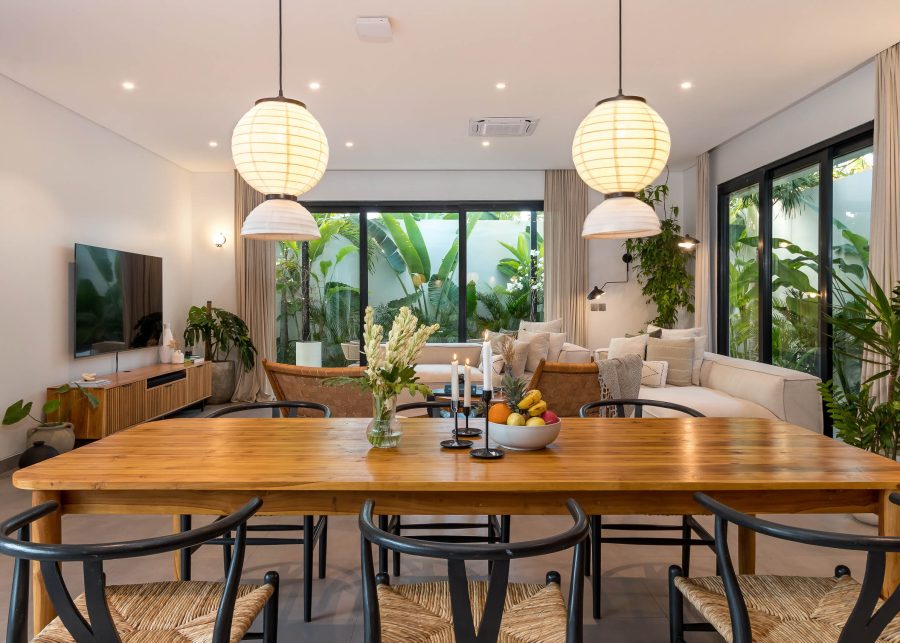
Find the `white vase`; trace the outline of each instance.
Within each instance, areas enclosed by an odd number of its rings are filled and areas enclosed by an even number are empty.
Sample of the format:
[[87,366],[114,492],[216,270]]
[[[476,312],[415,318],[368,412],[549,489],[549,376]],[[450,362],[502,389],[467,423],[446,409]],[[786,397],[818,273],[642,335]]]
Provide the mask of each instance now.
[[172,359],[173,350],[170,344],[174,339],[169,323],[164,323],[159,345],[159,357],[160,363],[167,364],[171,363]]

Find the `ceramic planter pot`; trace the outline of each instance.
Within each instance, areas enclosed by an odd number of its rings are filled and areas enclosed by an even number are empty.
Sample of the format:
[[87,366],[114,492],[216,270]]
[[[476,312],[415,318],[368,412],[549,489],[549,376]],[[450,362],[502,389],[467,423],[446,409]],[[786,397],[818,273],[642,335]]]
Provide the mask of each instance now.
[[33,446],[40,442],[47,446],[51,447],[60,453],[69,451],[74,448],[75,442],[74,425],[68,422],[62,423],[40,425],[29,429],[26,434],[26,442],[29,447]]
[[59,455],[59,451],[52,447],[45,444],[41,441],[37,441],[23,452],[18,462],[19,468],[24,468]]
[[212,362],[212,394],[208,402],[211,404],[223,404],[231,401],[236,386],[235,367],[234,363],[230,361],[222,361],[220,362]]

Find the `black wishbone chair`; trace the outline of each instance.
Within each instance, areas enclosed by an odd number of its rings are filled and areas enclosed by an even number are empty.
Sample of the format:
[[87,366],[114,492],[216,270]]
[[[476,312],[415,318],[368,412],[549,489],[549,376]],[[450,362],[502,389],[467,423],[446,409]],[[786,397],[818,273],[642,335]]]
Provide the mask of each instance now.
[[[421,531],[447,530],[452,531],[486,529],[487,533],[483,535],[451,534],[423,534],[412,538],[435,542],[456,543],[484,543],[509,542],[510,516],[486,516],[485,522],[454,522],[432,523],[426,522],[403,524],[400,515],[379,516],[379,527],[400,536],[403,530]],[[396,412],[424,409],[429,410],[429,417],[436,417],[433,412],[443,409],[451,410],[451,404],[449,400],[414,402],[401,404],[396,407]],[[387,550],[382,547],[379,551],[379,571],[387,574]],[[400,551],[394,551],[392,557],[393,576],[400,576]]]
[[[592,610],[594,619],[599,619],[601,615],[601,543],[658,546],[682,546],[682,565],[685,570],[690,570],[691,546],[705,546],[714,550],[714,537],[692,516],[683,516],[680,525],[629,523],[611,523],[603,524],[602,516],[592,516],[588,572],[592,577]],[[643,399],[610,399],[584,404],[579,411],[579,416],[583,418],[589,417],[590,410],[607,407],[614,407],[618,418],[626,417],[626,407],[634,406],[634,417],[643,418],[643,407],[647,406],[675,410],[692,417],[706,417],[701,413],[691,408],[675,403]],[[603,530],[656,532],[665,531],[682,531],[679,537],[622,537],[602,536]]]
[[[302,525],[273,523],[265,524],[249,524],[246,529],[252,533],[264,532],[269,533],[300,532],[303,537],[249,536],[245,544],[253,546],[303,545],[304,609],[304,622],[311,622],[311,612],[313,552],[317,543],[319,547],[318,574],[319,579],[326,577],[327,530],[328,525],[327,516],[320,516],[317,521],[313,515],[304,515]],[[311,409],[321,412],[324,418],[331,418],[330,408],[321,403],[302,401],[271,401],[232,404],[215,410],[207,414],[205,418],[215,418],[254,409],[271,409],[273,418],[281,417],[284,412],[289,417],[297,417],[297,409]],[[219,545],[223,546],[223,561],[226,571],[230,566],[234,541],[231,533],[225,532],[222,536],[203,544]],[[182,551],[180,556],[181,578],[190,580],[191,568],[191,555],[200,547],[193,547]],[[191,515],[180,515],[180,529],[185,531],[191,528]]]
[[[449,641],[451,632],[456,643],[495,643],[502,634],[505,640],[528,640],[541,641],[560,640],[562,633],[566,643],[580,643],[583,639],[583,572],[585,544],[589,529],[588,520],[580,506],[571,498],[566,504],[575,524],[560,534],[532,541],[493,544],[439,543],[403,537],[380,529],[373,523],[374,502],[366,500],[360,515],[361,549],[365,643],[398,643],[408,640],[410,630],[425,638],[428,634]],[[448,580],[425,583],[390,585],[387,574],[374,574],[372,544],[408,555],[447,560]],[[547,572],[545,585],[509,583],[510,560],[539,556],[567,550],[574,547],[568,602],[561,596],[559,572]],[[493,562],[489,581],[468,581],[465,562],[476,560]],[[511,609],[504,612],[506,602]]]
[[[900,589],[896,589],[882,604],[880,595],[885,575],[885,562],[887,553],[900,553],[900,538],[831,533],[793,527],[755,518],[733,509],[702,493],[693,495],[697,503],[715,515],[716,549],[720,576],[705,578],[688,578],[678,566],[669,567],[670,636],[672,643],[683,643],[684,631],[715,630],[735,643],[795,643],[810,641],[818,643],[874,643],[879,640],[896,641],[900,636],[900,620],[893,620],[900,610]],[[866,568],[862,584],[853,579],[847,566],[837,566],[833,577],[760,576],[738,576],[734,571],[727,542],[726,527],[729,522],[766,536],[819,547],[867,552]],[[686,598],[710,623],[684,624],[683,603]],[[892,493],[889,500],[900,506],[900,494]]]
[[[242,585],[240,581],[246,541],[246,521],[263,506],[260,498],[254,498],[238,511],[207,526],[178,534],[141,540],[103,544],[38,544],[29,542],[31,523],[60,509],[57,502],[47,502],[0,523],[0,554],[15,558],[7,637],[7,643],[25,643],[27,632],[29,561],[38,562],[50,600],[59,616],[34,638],[34,642],[74,640],[78,643],[118,643],[121,631],[145,640],[209,641],[223,643],[244,638],[260,638],[267,643],[277,641],[278,579],[277,572],[267,572],[263,585]],[[157,555],[195,546],[221,535],[227,531],[236,532],[233,559],[223,583],[181,581],[126,585],[107,585],[103,567],[104,561]],[[62,575],[61,566],[65,561],[82,563],[85,593],[73,600]],[[263,632],[258,634],[246,632],[261,611],[263,615]],[[18,530],[18,540],[8,537]]]

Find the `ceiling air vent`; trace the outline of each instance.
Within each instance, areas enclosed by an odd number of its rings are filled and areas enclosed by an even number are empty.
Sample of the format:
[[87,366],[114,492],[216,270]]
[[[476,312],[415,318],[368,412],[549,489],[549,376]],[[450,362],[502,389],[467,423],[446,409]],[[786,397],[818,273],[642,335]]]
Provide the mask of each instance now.
[[489,117],[469,120],[469,135],[477,137],[517,137],[530,136],[536,128],[540,119],[523,117]]

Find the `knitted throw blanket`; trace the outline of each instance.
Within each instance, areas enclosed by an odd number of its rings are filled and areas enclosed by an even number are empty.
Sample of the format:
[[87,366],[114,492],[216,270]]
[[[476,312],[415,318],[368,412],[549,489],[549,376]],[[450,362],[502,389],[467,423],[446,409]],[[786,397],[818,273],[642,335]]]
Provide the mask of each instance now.
[[[626,355],[620,358],[616,358],[600,361],[598,365],[602,399],[634,399],[639,396],[641,381],[643,361],[639,355]],[[616,415],[614,407],[608,407],[607,412],[599,414],[608,417],[612,417]],[[631,416],[634,406],[626,406],[625,410],[626,416]]]

